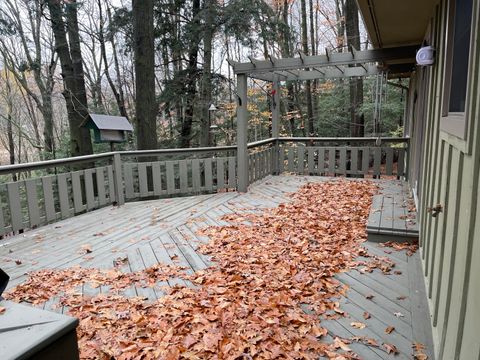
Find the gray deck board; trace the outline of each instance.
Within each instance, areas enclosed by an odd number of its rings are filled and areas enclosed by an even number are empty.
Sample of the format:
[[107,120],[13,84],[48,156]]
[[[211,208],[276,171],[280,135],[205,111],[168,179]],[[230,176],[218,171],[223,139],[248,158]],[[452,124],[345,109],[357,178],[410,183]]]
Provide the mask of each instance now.
[[[25,272],[45,268],[64,268],[75,265],[99,268],[112,268],[116,258],[125,258],[129,260],[118,267],[120,271],[129,272],[142,270],[159,263],[184,266],[188,275],[214,264],[208,256],[200,253],[197,248],[209,240],[198,231],[209,226],[219,226],[229,224],[221,218],[227,214],[260,213],[281,203],[291,201],[291,194],[308,182],[325,181],[325,178],[313,176],[267,176],[263,180],[251,185],[248,193],[240,194],[233,192],[130,203],[120,207],[107,207],[36,229],[18,236],[4,240],[5,245],[0,247],[0,258],[2,265],[12,277],[10,288],[26,279]],[[411,359],[411,344],[415,341],[425,343],[430,350],[432,345],[424,290],[417,278],[423,279],[418,256],[408,257],[404,252],[367,242],[363,244],[371,255],[390,258],[395,264],[391,275],[384,275],[377,270],[363,274],[355,270],[337,275],[337,279],[350,288],[340,302],[349,317],[335,320],[321,320],[321,325],[328,329],[330,342],[335,336],[348,339],[356,335],[372,337],[379,343],[380,349],[355,342],[347,345],[362,358],[377,360],[394,358],[381,347],[383,342],[390,342],[397,346],[400,352],[396,359]],[[382,232],[380,224],[391,222],[390,231],[397,226],[394,212],[406,214],[404,187],[396,181],[378,180],[381,191],[392,197],[388,209],[391,219],[381,211],[372,211],[369,220],[369,230],[375,223],[377,232]],[[122,292],[127,297],[140,296],[153,301],[166,292],[165,287],[182,286],[193,286],[189,281],[177,278],[157,283],[155,287],[131,287]],[[108,291],[105,286],[94,288],[87,284],[80,290],[86,296]],[[58,296],[49,300],[43,307],[59,312],[66,312],[62,307],[56,308],[59,300]],[[386,197],[380,194],[373,199],[372,209],[383,209]],[[350,327],[352,320],[367,323],[367,328],[361,330]],[[83,244],[90,244],[93,251],[88,254],[80,251]],[[387,335],[384,330],[389,325],[396,327],[394,333]],[[372,315],[368,321],[362,318],[366,310]],[[408,226],[412,228],[416,225],[403,222],[405,234]],[[16,265],[13,259],[21,259],[22,265]],[[370,300],[365,299],[370,293],[375,297]],[[394,313],[402,313],[404,317],[396,317]]]
[[379,194],[374,196],[370,213],[367,225],[368,241],[377,242],[398,241],[396,242],[414,241],[418,239],[418,226],[416,222],[416,212],[409,213],[408,208],[409,194],[408,190],[400,180],[381,181],[379,188]]

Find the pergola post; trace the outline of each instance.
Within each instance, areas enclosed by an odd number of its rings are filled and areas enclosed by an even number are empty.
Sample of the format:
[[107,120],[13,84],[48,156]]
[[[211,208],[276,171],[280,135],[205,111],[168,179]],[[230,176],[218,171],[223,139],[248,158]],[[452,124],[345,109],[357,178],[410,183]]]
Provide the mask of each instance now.
[[248,140],[248,121],[247,98],[247,74],[237,74],[237,118],[237,169],[238,179],[237,188],[239,192],[247,192],[249,183],[248,160],[248,150],[247,146]]
[[278,140],[279,136],[280,120],[280,83],[278,77],[279,76],[275,76],[272,85],[272,100],[271,104],[272,120],[272,137],[276,139],[274,143],[273,164],[273,174],[278,175],[279,169],[279,144]]

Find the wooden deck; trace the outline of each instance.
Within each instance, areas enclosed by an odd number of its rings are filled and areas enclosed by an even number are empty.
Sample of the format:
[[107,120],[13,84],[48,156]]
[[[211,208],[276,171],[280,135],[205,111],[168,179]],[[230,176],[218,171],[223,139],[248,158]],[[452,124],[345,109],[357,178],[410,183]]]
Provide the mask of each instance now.
[[406,184],[400,181],[385,181],[380,183],[380,189],[379,194],[373,197],[371,210],[367,226],[368,240],[374,242],[385,242],[389,241],[402,242],[410,242],[418,240],[419,233],[418,229],[417,218],[413,199],[411,197]]
[[[285,175],[266,178],[251,186],[248,193],[228,192],[217,194],[129,203],[122,206],[105,208],[36,229],[0,242],[0,256],[1,266],[11,277],[10,288],[26,280],[26,272],[46,268],[65,268],[77,265],[84,267],[111,268],[117,259],[123,259],[125,272],[141,270],[158,263],[184,265],[192,272],[206,268],[210,263],[210,259],[196,251],[197,245],[209,240],[196,234],[197,230],[211,225],[226,224],[220,218],[226,214],[250,211],[262,211],[289,200],[289,194],[307,182],[333,180],[329,178]],[[369,252],[381,256],[389,256],[395,263],[396,274],[385,275],[376,270],[371,273],[362,273],[356,270],[338,275],[337,279],[349,287],[345,298],[340,299],[341,307],[348,314],[335,320],[320,320],[329,331],[328,342],[336,336],[347,339],[357,336],[375,339],[379,347],[368,346],[354,340],[349,346],[364,359],[412,359],[412,343],[418,342],[426,345],[429,359],[433,359],[430,323],[418,253],[408,257],[405,252],[383,247],[373,243],[366,243]],[[153,288],[132,287],[125,292],[126,296],[143,296],[153,300],[161,296],[161,291]],[[392,343],[398,348],[399,354],[395,356],[388,354],[382,347],[382,343]],[[82,290],[85,295],[93,295],[106,289],[84,286]],[[57,299],[53,298],[43,308],[61,312],[65,309],[55,307]],[[350,325],[353,321],[366,323],[365,329],[356,329]],[[174,279],[165,284],[172,286],[184,280]],[[385,329],[391,325],[396,329],[390,334],[386,334]],[[370,319],[363,319],[364,312],[370,313]],[[389,180],[377,180],[382,186]],[[85,248],[91,250],[87,254]]]

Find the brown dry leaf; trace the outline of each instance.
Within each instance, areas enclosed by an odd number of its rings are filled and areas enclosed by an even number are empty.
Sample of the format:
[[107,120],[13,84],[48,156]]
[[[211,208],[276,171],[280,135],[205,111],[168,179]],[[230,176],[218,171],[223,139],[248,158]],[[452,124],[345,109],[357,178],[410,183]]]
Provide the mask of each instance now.
[[396,328],[392,326],[388,326],[385,330],[386,335],[387,334],[391,334],[395,329]]
[[415,353],[414,355],[414,359],[417,360],[427,360],[428,358],[428,356],[426,354],[422,353]]
[[341,340],[340,338],[336,337],[335,336],[334,342],[334,346],[336,349],[340,348],[345,351],[348,352],[352,351],[350,347],[347,346],[347,340]]
[[364,297],[369,300],[370,300],[374,298],[374,295],[373,294],[369,294]]
[[404,300],[408,297],[403,295],[402,296],[398,296],[397,299],[398,300]]
[[371,318],[371,317],[370,313],[369,313],[365,311],[363,314],[364,319],[366,319],[366,320]]
[[6,308],[1,306],[0,307],[0,315],[4,314],[6,310]]
[[395,345],[387,343],[384,343],[383,345],[385,348],[388,354],[392,354],[390,353],[397,354],[398,352],[398,350]]
[[360,322],[351,322],[350,325],[355,328],[359,329],[363,329],[367,326],[364,323]]
[[16,259],[15,262],[16,265],[21,265],[22,263],[22,261],[18,259]]

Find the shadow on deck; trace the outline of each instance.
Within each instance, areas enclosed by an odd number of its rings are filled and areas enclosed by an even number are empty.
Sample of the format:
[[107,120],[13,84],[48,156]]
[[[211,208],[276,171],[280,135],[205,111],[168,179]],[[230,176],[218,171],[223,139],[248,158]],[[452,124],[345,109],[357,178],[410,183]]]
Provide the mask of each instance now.
[[[223,215],[248,211],[259,212],[289,200],[289,194],[308,182],[326,181],[333,178],[297,176],[271,176],[251,186],[248,193],[227,192],[218,194],[130,203],[120,207],[105,208],[40,228],[0,242],[0,256],[2,267],[11,277],[10,289],[26,280],[26,272],[49,268],[65,268],[77,265],[87,268],[112,268],[119,258],[123,263],[123,271],[130,272],[142,270],[158,263],[184,266],[191,272],[202,270],[211,265],[210,258],[196,251],[197,246],[209,240],[197,234],[197,230],[213,225],[227,225],[220,219]],[[370,254],[391,259],[396,264],[390,275],[383,274],[378,270],[363,272],[355,270],[339,274],[335,277],[349,288],[345,296],[339,300],[345,316],[334,320],[321,320],[322,325],[329,330],[327,341],[332,341],[336,337],[347,339],[357,338],[348,346],[363,359],[385,359],[394,358],[393,354],[388,354],[382,344],[387,343],[395,344],[399,352],[395,359],[412,359],[412,345],[416,342],[424,344],[429,360],[433,358],[430,321],[419,256],[415,254],[408,256],[406,250],[397,250],[366,242],[365,246]],[[131,287],[125,291],[125,296],[139,296],[154,300],[163,295],[155,288]],[[62,312],[66,310],[55,306],[59,298],[52,298],[44,305],[44,309]],[[106,289],[83,286],[82,291],[84,295],[94,295]],[[173,287],[184,280],[172,279],[166,284]],[[366,327],[362,329],[351,326],[352,322],[365,323]],[[378,347],[361,344],[370,339],[377,343]],[[386,181],[379,180],[380,185],[385,188]],[[389,327],[395,328],[389,333],[385,330]]]

